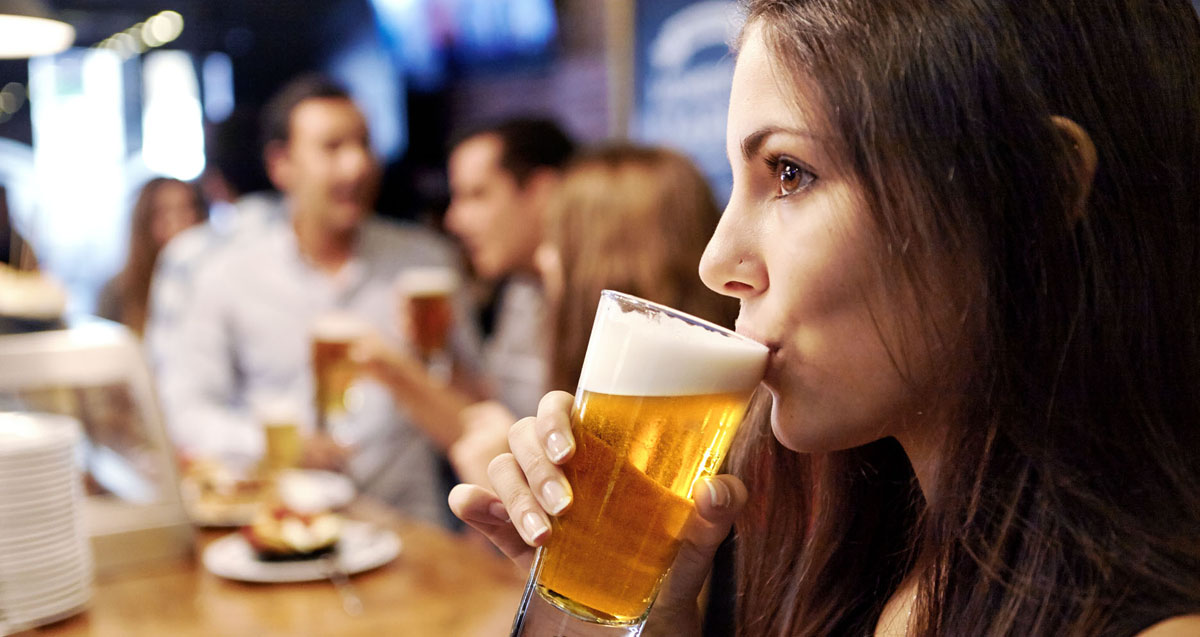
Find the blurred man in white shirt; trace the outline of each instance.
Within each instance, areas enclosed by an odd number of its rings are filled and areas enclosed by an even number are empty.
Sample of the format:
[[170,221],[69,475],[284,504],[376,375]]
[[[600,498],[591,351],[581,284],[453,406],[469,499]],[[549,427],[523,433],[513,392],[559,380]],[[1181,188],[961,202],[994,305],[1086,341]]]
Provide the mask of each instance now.
[[[405,268],[431,265],[458,266],[455,252],[444,238],[416,226],[404,226],[372,218],[371,206],[377,193],[380,170],[370,147],[366,120],[344,90],[322,78],[306,77],[287,85],[266,108],[267,163],[270,179],[283,194],[288,221],[265,225],[257,235],[229,247],[199,268],[191,312],[184,318],[179,357],[163,364],[164,401],[173,437],[184,453],[245,463],[262,455],[263,435],[255,410],[285,402],[293,406],[305,434],[303,455],[306,466],[343,469],[366,491],[420,517],[442,521],[445,505],[438,484],[433,447],[397,413],[386,390],[370,382],[358,383],[356,405],[349,415],[326,430],[318,430],[311,368],[309,330],[316,319],[331,312],[353,314],[388,341],[402,343],[396,325],[395,277]],[[471,343],[471,323],[463,317],[457,321],[457,343]]]

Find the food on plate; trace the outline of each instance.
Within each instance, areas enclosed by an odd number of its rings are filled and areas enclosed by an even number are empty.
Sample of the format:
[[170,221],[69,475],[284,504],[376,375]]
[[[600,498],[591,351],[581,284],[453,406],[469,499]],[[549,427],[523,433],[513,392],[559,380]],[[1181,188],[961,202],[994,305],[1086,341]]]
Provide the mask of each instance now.
[[271,493],[274,487],[273,482],[266,477],[258,474],[240,475],[221,463],[207,460],[195,460],[186,466],[181,484],[182,495],[191,517],[200,524],[216,524],[243,523],[251,518],[258,507]]
[[282,505],[260,507],[251,524],[242,528],[242,533],[259,558],[266,561],[277,561],[307,559],[324,555],[333,551],[341,534],[342,520],[340,516],[332,512],[309,513],[299,512]]

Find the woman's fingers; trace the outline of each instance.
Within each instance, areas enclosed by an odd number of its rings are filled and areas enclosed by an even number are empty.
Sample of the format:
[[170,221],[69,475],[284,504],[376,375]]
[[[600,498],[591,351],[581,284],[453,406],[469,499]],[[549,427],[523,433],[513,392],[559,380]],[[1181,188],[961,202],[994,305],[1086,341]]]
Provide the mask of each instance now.
[[526,418],[519,421],[510,428],[508,435],[509,448],[520,467],[527,484],[544,510],[552,515],[558,515],[567,509],[571,502],[572,496],[571,488],[561,470],[556,465],[539,440],[538,431],[541,421],[552,416],[544,415],[536,419]]
[[693,608],[709,570],[716,550],[728,534],[734,522],[747,501],[747,491],[741,480],[731,475],[719,475],[700,480],[693,492],[697,511],[683,531],[680,551],[672,568],[671,575],[665,583],[656,604],[668,608],[674,606],[686,606]]
[[540,546],[548,536],[550,531],[550,523],[549,518],[533,494],[520,465],[512,453],[505,453],[493,459],[488,467],[488,475],[496,494],[503,503],[509,517],[526,543],[531,546]]
[[460,519],[482,533],[506,555],[520,566],[527,568],[532,564],[533,549],[528,546],[511,522],[503,503],[496,494],[481,486],[469,484],[459,484],[454,487],[448,496],[448,503],[453,513]]
[[574,441],[570,431],[569,416],[574,397],[564,392],[551,392],[541,400],[538,417],[523,418],[508,429],[508,442],[511,452],[498,455],[487,465],[487,475],[494,492],[475,485],[459,485],[451,492],[450,505],[457,516],[489,537],[501,550],[514,559],[527,559],[532,547],[543,545],[550,532],[550,516],[563,512],[571,503],[571,489],[557,464],[565,461],[574,451]]
[[545,395],[539,403],[537,418],[533,428],[536,438],[550,460],[556,465],[560,465],[570,458],[575,450],[575,442],[572,434],[569,420],[574,398],[571,394],[561,391],[554,391]]
[[743,482],[735,476],[726,474],[707,477],[700,481],[704,488],[695,490],[695,500],[699,517],[708,524],[696,527],[694,535],[684,539],[694,543],[711,546],[714,550],[725,537],[748,500],[748,492]]

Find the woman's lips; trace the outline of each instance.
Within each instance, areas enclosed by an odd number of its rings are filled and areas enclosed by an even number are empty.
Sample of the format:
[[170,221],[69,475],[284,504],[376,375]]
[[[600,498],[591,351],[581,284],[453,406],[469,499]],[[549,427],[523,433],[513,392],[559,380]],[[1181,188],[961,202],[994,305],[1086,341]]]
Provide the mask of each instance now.
[[735,330],[739,334],[766,346],[770,350],[772,354],[779,350],[779,346],[777,342],[764,338],[751,329],[738,325]]
[[764,375],[763,382],[768,388],[774,390],[779,388],[784,366],[778,348],[775,348],[770,351]]
[[781,371],[781,346],[779,342],[763,337],[750,328],[740,325],[736,327],[738,333],[764,345],[768,348],[768,356],[764,381],[769,387],[778,387],[771,379],[778,378]]

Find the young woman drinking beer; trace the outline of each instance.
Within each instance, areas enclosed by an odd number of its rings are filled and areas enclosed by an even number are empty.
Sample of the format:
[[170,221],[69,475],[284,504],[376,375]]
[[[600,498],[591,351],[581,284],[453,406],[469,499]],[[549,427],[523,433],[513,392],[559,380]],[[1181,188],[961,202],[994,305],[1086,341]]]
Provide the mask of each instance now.
[[[742,302],[737,328],[773,349],[764,384],[773,397],[769,420],[745,425],[730,475],[714,477],[696,495],[697,514],[644,635],[699,634],[696,598],[714,548],[736,519],[739,553],[738,629],[742,635],[1200,635],[1200,200],[1200,22],[1187,0],[947,0],[752,0],[740,42],[729,113],[727,150],[735,173],[731,202],[699,268],[707,285]],[[557,465],[571,461],[570,395],[555,392],[544,399],[538,416],[512,426],[509,454],[490,466],[492,487],[460,486],[450,495],[453,509],[523,564],[548,535],[544,484],[563,480]]]

